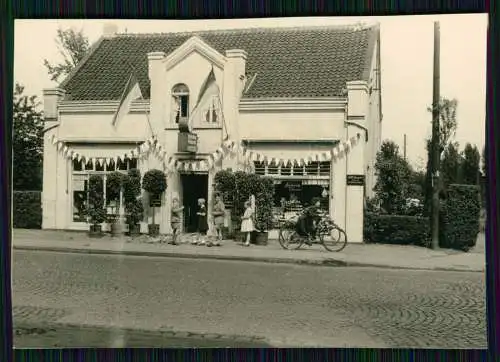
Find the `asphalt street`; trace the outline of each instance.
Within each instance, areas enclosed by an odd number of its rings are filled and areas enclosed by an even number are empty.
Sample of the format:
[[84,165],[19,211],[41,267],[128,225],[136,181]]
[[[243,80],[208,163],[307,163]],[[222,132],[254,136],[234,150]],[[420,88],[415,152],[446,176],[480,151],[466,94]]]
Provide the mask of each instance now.
[[[447,348],[486,348],[485,277],[482,273],[418,271],[344,267],[317,267],[263,263],[164,258],[72,254],[30,251],[13,251],[13,298],[15,326],[38,324],[56,329],[66,325],[112,328],[116,331],[124,328],[150,331],[154,335],[149,342],[165,338],[189,339],[192,333],[197,336],[192,342],[196,347],[201,336],[208,341],[245,339],[264,342],[274,346]],[[111,346],[131,345],[122,333],[104,333],[99,342]],[[20,332],[14,338],[14,346],[27,342],[19,336],[30,334],[30,346],[52,347],[35,333]],[[88,347],[97,347],[88,339]]]

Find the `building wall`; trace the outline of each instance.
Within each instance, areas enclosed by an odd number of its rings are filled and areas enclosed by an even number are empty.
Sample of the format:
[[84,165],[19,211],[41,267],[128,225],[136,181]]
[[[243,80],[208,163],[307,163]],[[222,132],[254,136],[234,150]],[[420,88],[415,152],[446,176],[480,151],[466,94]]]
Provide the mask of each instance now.
[[[169,156],[181,157],[177,153],[178,126],[172,121],[172,105],[171,88],[178,83],[185,83],[190,90],[190,105],[192,110],[197,99],[199,90],[213,63],[202,51],[195,50],[185,55],[184,59],[170,68],[166,67],[168,59],[158,52],[148,58],[151,83],[151,104],[139,104],[115,127],[110,124],[117,104],[100,105],[80,104],[71,112],[71,105],[61,104],[55,118],[61,125],[52,131],[58,138],[69,142],[102,141],[100,146],[82,146],[81,152],[96,157],[111,157],[128,151],[135,142],[147,139],[151,134],[151,127]],[[245,64],[245,52],[233,51],[226,59],[223,67],[214,66],[217,82],[221,90],[226,124],[230,139],[238,142],[243,139],[270,140],[335,140],[344,141],[358,133],[364,134],[360,129],[346,125],[345,121],[354,118],[370,129],[370,133],[378,131],[370,125],[373,117],[368,114],[368,97],[366,93],[367,84],[354,84],[348,91],[348,106],[335,109],[299,109],[292,107],[275,110],[238,110]],[[364,174],[369,163],[374,156],[371,151],[375,146],[369,143],[366,147],[362,136],[359,145],[331,162],[330,210],[337,223],[346,229],[350,242],[362,242],[363,187],[355,186],[346,187],[346,174]],[[51,144],[45,148],[44,183],[44,228],[77,228],[71,222],[71,190],[64,186],[71,178],[70,162],[64,160]],[[195,119],[194,130],[198,135],[198,159],[204,159],[219,147],[223,138],[222,124],[209,125]],[[308,143],[298,144],[259,146],[261,152],[271,156],[287,158],[305,157],[333,148],[322,146],[312,146]],[[167,175],[168,189],[164,196],[164,207],[157,209],[155,217],[163,233],[170,233],[170,205],[173,197],[182,195],[179,173],[175,171]],[[213,177],[220,168],[239,167],[237,157],[229,157],[209,173],[209,195],[208,204],[210,213]],[[165,170],[165,164],[152,155],[139,163],[142,174],[152,168]],[[143,232],[153,216],[147,205],[147,195],[144,195],[146,208]],[[111,143],[115,141],[130,142],[125,144]]]
[[336,140],[344,138],[344,110],[336,111],[297,110],[263,111],[240,111],[239,120],[239,124],[240,134],[242,139],[249,139],[276,140],[280,139],[295,140],[314,140],[331,139]]

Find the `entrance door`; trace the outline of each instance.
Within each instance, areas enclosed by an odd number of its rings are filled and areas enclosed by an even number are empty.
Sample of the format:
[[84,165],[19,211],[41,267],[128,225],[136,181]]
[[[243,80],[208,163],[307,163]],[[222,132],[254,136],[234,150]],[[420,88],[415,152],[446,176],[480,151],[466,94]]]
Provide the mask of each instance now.
[[181,178],[183,194],[184,218],[184,230],[187,232],[193,232],[197,231],[198,217],[197,213],[198,207],[197,199],[204,198],[206,202],[208,198],[208,174],[183,174]]

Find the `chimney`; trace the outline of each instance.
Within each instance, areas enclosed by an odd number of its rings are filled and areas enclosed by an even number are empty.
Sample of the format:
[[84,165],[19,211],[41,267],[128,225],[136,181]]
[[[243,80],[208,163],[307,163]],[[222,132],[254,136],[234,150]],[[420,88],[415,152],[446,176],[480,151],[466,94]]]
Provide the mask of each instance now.
[[115,35],[118,31],[118,26],[112,23],[105,23],[103,26],[103,36],[111,36]]
[[226,56],[228,63],[232,69],[231,75],[236,83],[234,90],[237,94],[241,94],[244,87],[244,82],[246,71],[246,63],[247,55],[246,51],[239,49],[231,49],[226,51]]

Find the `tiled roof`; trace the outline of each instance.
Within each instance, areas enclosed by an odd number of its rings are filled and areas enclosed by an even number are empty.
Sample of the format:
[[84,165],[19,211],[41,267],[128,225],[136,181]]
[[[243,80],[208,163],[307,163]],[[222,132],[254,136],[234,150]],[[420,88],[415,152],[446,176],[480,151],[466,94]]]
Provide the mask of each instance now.
[[191,37],[196,35],[223,55],[227,49],[244,49],[248,54],[246,69],[248,75],[257,75],[243,98],[278,97],[303,97],[336,96],[341,95],[347,81],[356,80],[367,80],[369,66],[373,52],[375,41],[379,35],[379,26],[366,27],[320,27],[298,28],[262,28],[162,34],[119,34],[110,38],[103,38],[95,45],[86,58],[60,86],[66,90],[68,100],[118,100],[121,95],[129,76],[131,67],[135,69],[144,97],[149,99],[149,86],[147,53],[161,51],[169,54]]

